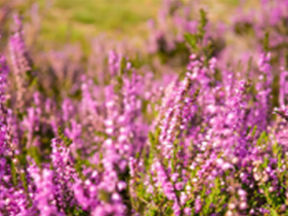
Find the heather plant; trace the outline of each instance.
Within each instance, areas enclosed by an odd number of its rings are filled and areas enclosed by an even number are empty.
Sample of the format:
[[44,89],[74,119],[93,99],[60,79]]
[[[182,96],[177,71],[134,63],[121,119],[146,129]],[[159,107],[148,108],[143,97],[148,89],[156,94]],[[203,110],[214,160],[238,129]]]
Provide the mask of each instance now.
[[[288,160],[287,123],[288,119],[287,102],[287,67],[284,52],[275,52],[275,42],[283,44],[273,29],[282,20],[281,31],[287,31],[286,15],[287,5],[284,0],[278,8],[279,1],[261,2],[260,12],[271,4],[282,11],[268,23],[260,19],[253,20],[253,25],[231,24],[237,34],[243,35],[247,28],[259,28],[256,45],[248,61],[241,59],[232,59],[232,61],[242,60],[236,65],[227,61],[232,48],[224,46],[226,31],[215,31],[218,25],[209,21],[206,10],[200,9],[197,17],[189,12],[198,10],[196,2],[165,1],[151,39],[143,38],[144,43],[149,45],[143,53],[136,48],[132,51],[120,42],[121,52],[103,39],[99,38],[93,41],[92,55],[86,57],[79,47],[67,45],[63,50],[53,50],[36,57],[29,54],[20,16],[14,16],[13,31],[9,39],[8,65],[3,54],[0,59],[0,215],[41,215],[45,216],[66,215],[120,216],[129,215],[173,215],[178,216],[199,215],[287,215],[288,184],[287,167]],[[238,22],[245,22],[251,18],[245,17]]]
[[265,39],[265,33],[269,32],[270,38],[270,49],[272,56],[272,63],[276,62],[284,65],[285,60],[285,56],[287,44],[287,18],[288,16],[286,8],[288,3],[284,0],[285,1],[267,1],[265,0],[260,2],[258,10],[252,10],[252,9],[244,11],[243,7],[245,4],[244,0],[242,7],[239,7],[237,15],[234,16],[233,21],[233,31],[238,35],[249,38],[249,45],[252,46],[252,51],[262,46],[262,44]]
[[[187,35],[191,35],[197,40],[202,40],[205,45],[209,44],[210,48],[210,52],[214,54],[215,56],[219,54],[225,45],[221,32],[224,30],[223,25],[219,24],[214,26],[209,23],[205,11],[197,6],[197,1],[191,1],[167,0],[162,2],[163,6],[160,11],[156,20],[150,20],[149,25],[151,29],[151,32],[149,37],[148,46],[150,53],[156,54],[160,57],[161,61],[174,67],[185,66],[188,62],[187,56],[189,55],[189,50],[185,43],[185,39]],[[195,14],[199,15],[198,8],[200,12],[200,16],[195,16]]]

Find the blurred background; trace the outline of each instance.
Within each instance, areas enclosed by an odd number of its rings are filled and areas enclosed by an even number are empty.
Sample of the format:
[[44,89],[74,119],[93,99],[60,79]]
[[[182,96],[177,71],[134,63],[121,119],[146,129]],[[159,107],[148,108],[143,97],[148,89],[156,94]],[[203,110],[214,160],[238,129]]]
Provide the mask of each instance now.
[[[141,43],[140,38],[149,34],[147,30],[148,21],[157,18],[159,10],[163,1],[161,0],[69,0],[1,0],[0,20],[2,35],[5,38],[9,32],[8,26],[13,13],[19,13],[23,16],[25,25],[24,26],[26,42],[29,48],[33,45],[33,49],[47,49],[56,48],[68,43],[77,43],[82,46],[85,52],[89,50],[91,39],[103,33],[106,37],[121,40],[128,37],[133,40],[137,44]],[[215,21],[229,22],[229,17],[241,2],[240,0],[195,0],[196,4],[209,10],[208,17],[212,22]],[[249,7],[257,2],[256,0],[251,0],[245,3]]]

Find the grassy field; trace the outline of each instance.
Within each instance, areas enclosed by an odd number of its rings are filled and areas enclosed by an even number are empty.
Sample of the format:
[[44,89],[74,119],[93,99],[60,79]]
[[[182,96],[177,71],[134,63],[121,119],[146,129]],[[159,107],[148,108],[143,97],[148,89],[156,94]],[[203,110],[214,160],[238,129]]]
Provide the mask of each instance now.
[[39,5],[39,12],[41,19],[41,27],[39,40],[50,41],[62,44],[65,42],[76,42],[84,43],[98,34],[104,32],[109,36],[120,38],[126,35],[132,36],[142,34],[147,24],[147,20],[156,16],[160,4],[160,0],[85,0],[64,0],[46,1],[42,0],[37,2]]
[[[162,0],[0,0],[1,5],[13,4],[14,9],[23,12],[29,24],[33,8],[38,8],[39,27],[39,34],[36,38],[36,43],[42,46],[48,46],[48,49],[55,45],[56,47],[64,44],[78,42],[85,47],[89,46],[89,41],[100,33],[104,33],[109,37],[116,39],[120,39],[124,37],[142,37],[147,34],[147,20],[156,17]],[[240,0],[198,0],[198,3],[204,6],[208,11],[208,17],[212,20],[216,20],[229,21],[226,14],[231,14],[231,11],[234,11]],[[258,0],[250,0],[249,3],[250,4]]]

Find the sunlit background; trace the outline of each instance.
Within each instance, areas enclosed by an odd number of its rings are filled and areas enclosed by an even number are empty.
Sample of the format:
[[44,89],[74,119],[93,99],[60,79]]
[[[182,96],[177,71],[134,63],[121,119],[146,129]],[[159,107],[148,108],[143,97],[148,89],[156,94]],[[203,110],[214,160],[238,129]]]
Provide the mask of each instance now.
[[[152,19],[156,19],[162,3],[161,0],[67,0],[1,0],[0,20],[4,37],[7,33],[7,23],[11,22],[11,14],[16,13],[20,13],[24,18],[26,35],[29,34],[26,39],[28,46],[35,45],[41,49],[49,47],[58,47],[66,43],[79,43],[85,50],[89,50],[90,40],[100,34],[104,34],[107,37],[119,40],[126,38],[137,38],[149,35],[147,22]],[[202,7],[208,9],[208,17],[212,22],[221,21],[225,23],[229,23],[229,17],[244,0],[195,0],[199,8]],[[245,8],[252,5],[257,6],[257,0],[245,1]]]

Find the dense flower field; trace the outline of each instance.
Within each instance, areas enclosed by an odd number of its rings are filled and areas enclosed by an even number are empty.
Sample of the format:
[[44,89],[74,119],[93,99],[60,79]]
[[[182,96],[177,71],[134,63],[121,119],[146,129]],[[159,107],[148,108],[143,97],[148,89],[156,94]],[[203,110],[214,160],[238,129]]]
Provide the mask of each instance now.
[[[208,21],[208,10],[199,8],[196,1],[164,0],[156,20],[149,20],[149,37],[143,39],[145,49],[133,46],[127,41],[108,41],[101,37],[96,38],[91,45],[92,51],[88,57],[83,57],[80,50],[72,46],[67,46],[60,51],[30,53],[25,43],[25,34],[21,17],[15,13],[7,46],[8,52],[3,52],[0,63],[0,215],[36,216],[77,215],[108,216],[135,215],[173,215],[177,216],[192,215],[228,215],[288,215],[288,87],[288,0],[259,1],[259,7],[246,11],[241,4],[236,15],[231,15],[229,25]],[[237,45],[238,41],[247,43],[241,49]],[[231,42],[231,34],[236,42]]]

